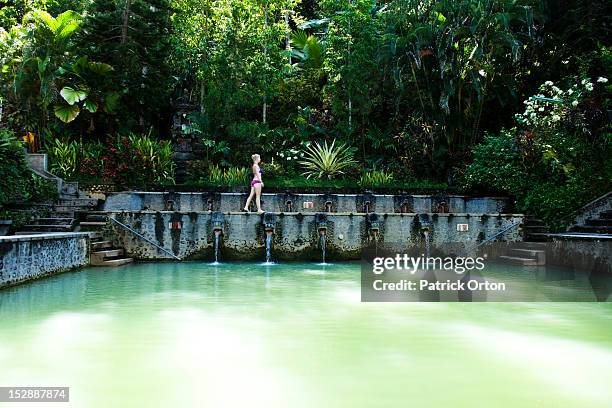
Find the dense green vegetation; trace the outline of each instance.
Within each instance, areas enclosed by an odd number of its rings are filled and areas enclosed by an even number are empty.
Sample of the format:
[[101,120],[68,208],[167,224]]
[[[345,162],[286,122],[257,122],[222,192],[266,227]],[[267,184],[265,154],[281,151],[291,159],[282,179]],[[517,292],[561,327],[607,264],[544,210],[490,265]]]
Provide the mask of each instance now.
[[[0,10],[0,125],[12,129],[20,136],[30,133],[29,150],[44,150],[50,154],[53,171],[65,178],[130,187],[175,182],[170,138],[174,112],[187,109],[188,124],[181,130],[195,139],[202,153],[190,164],[187,183],[194,185],[245,185],[252,152],[261,153],[268,186],[344,186],[410,188],[416,186],[514,194],[520,209],[551,219],[610,189],[610,133],[608,128],[610,103],[610,4],[604,1],[552,0],[396,0],[383,2],[367,0],[244,0],[61,0],[1,1],[7,5]],[[522,102],[540,93],[558,101],[537,100],[537,108]],[[536,121],[524,110],[535,108]]]
[[29,201],[38,202],[43,202],[55,198],[57,192],[52,184],[36,175],[30,170],[25,161],[24,149],[21,144],[10,131],[0,128],[0,176],[0,211],[6,203],[18,201],[25,202]]

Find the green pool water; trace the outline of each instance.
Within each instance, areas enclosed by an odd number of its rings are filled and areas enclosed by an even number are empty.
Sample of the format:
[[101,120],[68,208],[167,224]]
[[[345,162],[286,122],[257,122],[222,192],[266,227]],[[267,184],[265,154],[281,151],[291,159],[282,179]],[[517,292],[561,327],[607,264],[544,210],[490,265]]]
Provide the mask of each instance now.
[[606,303],[360,303],[359,264],[289,264],[283,265],[182,263],[178,264],[139,264],[119,269],[93,268],[65,274],[0,291],[0,386],[70,386],[70,406],[79,407],[561,407],[610,407],[612,403],[612,306]]

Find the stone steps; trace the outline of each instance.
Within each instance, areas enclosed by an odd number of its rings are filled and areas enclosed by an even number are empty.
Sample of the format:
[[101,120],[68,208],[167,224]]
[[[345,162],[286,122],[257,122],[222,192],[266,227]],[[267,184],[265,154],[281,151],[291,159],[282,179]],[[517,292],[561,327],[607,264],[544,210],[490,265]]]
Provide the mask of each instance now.
[[124,256],[125,250],[121,248],[113,248],[112,241],[104,240],[102,234],[98,232],[99,233],[94,233],[91,243],[91,249],[90,264],[93,266],[104,266],[115,267],[133,263],[133,258]]
[[92,242],[91,247],[92,245],[92,250],[100,250],[109,249],[113,247],[113,245],[111,241],[99,241],[95,242]]
[[607,225],[605,226],[580,225],[576,225],[569,229],[569,232],[576,232],[596,234],[612,234],[612,226]]
[[39,218],[34,218],[30,221],[31,225],[70,225],[74,224],[75,220],[73,217],[61,217],[55,216],[57,217]]
[[546,234],[549,232],[549,228],[542,219],[535,218],[531,216],[527,216],[524,221],[522,228],[524,232],[525,240],[529,242],[543,242],[548,241],[548,237],[539,234]]
[[585,223],[588,226],[612,226],[612,219],[596,218],[598,219],[587,219]]
[[104,262],[108,260],[119,259],[123,258],[124,250],[122,249],[104,249],[100,250],[92,251],[90,260],[91,264],[95,266],[104,265]]
[[501,259],[506,262],[513,264],[525,266],[538,266],[538,261],[535,259],[531,258],[527,258],[515,256],[504,255],[499,257],[499,259]]
[[100,202],[98,199],[80,198],[73,198],[71,199],[60,199],[58,202],[58,206],[75,207],[91,207],[93,208],[98,206]]
[[133,258],[119,258],[117,259],[110,259],[106,260],[99,264],[94,265],[92,262],[92,266],[99,266],[116,267],[125,265],[133,263]]
[[514,248],[510,250],[510,255],[515,257],[525,259],[529,259],[535,261],[536,265],[542,266],[546,264],[546,251],[542,249]]
[[73,226],[71,225],[43,224],[29,224],[24,226],[25,229],[29,231],[53,232],[69,232],[73,231]]
[[106,225],[106,221],[83,221],[78,224],[82,227],[103,227]]
[[24,230],[22,231],[16,231],[14,235],[37,235],[49,233],[46,231],[30,231]]

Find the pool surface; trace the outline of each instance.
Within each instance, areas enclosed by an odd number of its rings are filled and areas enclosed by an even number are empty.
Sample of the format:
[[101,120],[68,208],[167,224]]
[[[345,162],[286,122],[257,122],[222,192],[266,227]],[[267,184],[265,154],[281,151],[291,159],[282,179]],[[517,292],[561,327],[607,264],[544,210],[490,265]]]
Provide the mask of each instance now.
[[76,407],[473,407],[610,407],[612,402],[612,304],[606,303],[360,303],[359,263],[326,265],[296,263],[267,266],[253,263],[211,264],[201,263],[138,264],[118,269],[94,268],[68,273],[0,291],[0,386],[70,386],[70,405]]

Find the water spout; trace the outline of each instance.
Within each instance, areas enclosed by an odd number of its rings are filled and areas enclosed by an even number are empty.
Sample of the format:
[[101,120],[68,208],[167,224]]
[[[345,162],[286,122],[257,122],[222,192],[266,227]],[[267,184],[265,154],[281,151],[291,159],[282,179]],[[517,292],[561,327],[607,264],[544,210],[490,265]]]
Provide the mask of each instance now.
[[325,212],[332,212],[332,203],[331,201],[327,201],[325,204]]
[[215,263],[218,263],[219,242],[220,240],[221,230],[217,229],[214,231],[215,240],[214,238],[214,249]]
[[266,263],[271,263],[271,247],[273,232],[272,230],[267,230],[266,233]]
[[429,229],[427,228],[423,228],[421,232],[422,232],[424,238],[425,246],[425,253],[426,257],[429,257],[430,255],[430,240]]
[[364,211],[366,214],[370,212],[371,201],[370,203],[370,201],[366,201],[364,204]]
[[325,264],[326,262],[326,230],[325,228],[321,228],[319,229],[320,239],[320,243],[322,254],[322,263]]
[[374,243],[375,255],[376,256],[378,255],[377,251],[377,247],[379,236],[379,230],[376,228],[371,228],[370,231],[371,239],[372,239]]
[[293,209],[292,205],[293,205],[291,200],[287,200],[286,205],[286,211],[288,212],[292,212],[292,207]]

